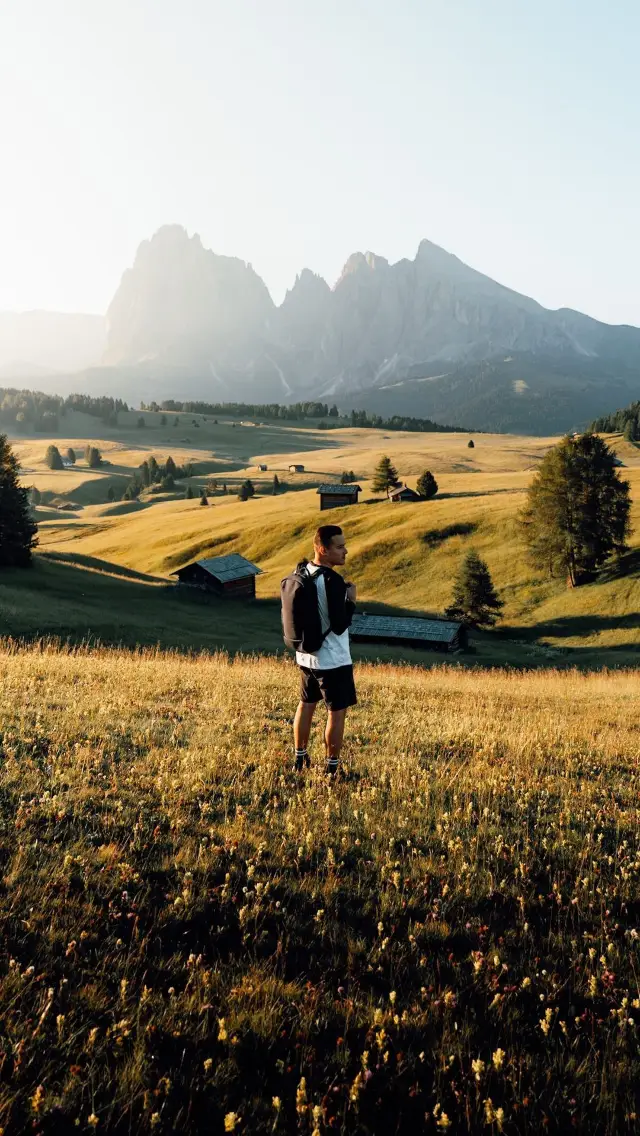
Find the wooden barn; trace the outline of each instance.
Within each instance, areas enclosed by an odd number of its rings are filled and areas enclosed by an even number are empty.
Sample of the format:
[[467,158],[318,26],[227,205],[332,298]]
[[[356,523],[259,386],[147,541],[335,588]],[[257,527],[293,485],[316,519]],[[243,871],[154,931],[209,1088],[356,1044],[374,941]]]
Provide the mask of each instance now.
[[350,631],[354,641],[412,646],[450,652],[454,652],[466,646],[466,629],[462,623],[437,619],[429,619],[413,617],[409,618],[356,614],[353,618]]
[[262,463],[257,465],[257,470],[261,472],[266,472],[267,470],[267,465]]
[[304,465],[300,464],[290,464],[288,468],[289,473],[304,473],[305,469]]
[[421,500],[419,493],[409,487],[405,484],[402,484],[388,490],[388,498],[392,503],[403,502],[413,502]]
[[262,572],[257,566],[239,554],[229,554],[223,556],[201,559],[176,571],[173,575],[178,577],[178,584],[196,588],[222,596],[245,598],[255,598],[255,577]]
[[320,496],[320,505],[321,511],[332,508],[341,507],[358,503],[358,495],[361,490],[360,485],[346,484],[325,484],[318,487],[317,492]]

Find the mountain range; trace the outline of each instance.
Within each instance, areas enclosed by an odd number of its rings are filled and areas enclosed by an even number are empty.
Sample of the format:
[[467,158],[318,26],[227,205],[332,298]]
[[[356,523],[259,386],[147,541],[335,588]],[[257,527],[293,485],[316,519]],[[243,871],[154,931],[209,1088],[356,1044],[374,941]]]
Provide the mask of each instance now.
[[179,226],[169,224],[141,244],[107,311],[103,365],[59,380],[56,390],[85,389],[135,399],[179,397],[256,402],[323,399],[384,414],[410,414],[486,430],[498,429],[542,433],[578,428],[600,414],[631,400],[640,391],[640,328],[608,325],[569,309],[551,310],[485,276],[433,243],[422,240],[415,257],[392,263],[372,253],[350,255],[334,288],[305,268],[279,306],[275,305],[264,283],[251,266],[235,258],[217,255]]

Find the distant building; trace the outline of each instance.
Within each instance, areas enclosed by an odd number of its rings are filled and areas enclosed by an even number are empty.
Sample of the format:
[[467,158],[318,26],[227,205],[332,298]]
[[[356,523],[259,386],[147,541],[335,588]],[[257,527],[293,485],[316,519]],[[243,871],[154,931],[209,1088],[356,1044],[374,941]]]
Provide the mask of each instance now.
[[459,650],[466,646],[466,631],[464,625],[460,622],[420,618],[401,618],[360,614],[355,614],[350,629],[351,638],[356,641],[384,643],[394,645],[407,645],[450,652]]
[[255,577],[262,572],[257,566],[239,554],[229,554],[224,556],[202,559],[185,566],[172,574],[178,577],[179,584],[196,588],[219,595],[232,597],[255,598]]
[[263,472],[267,471],[267,465],[265,464],[259,464],[257,467],[258,471]]
[[402,484],[388,490],[388,498],[394,503],[405,501],[412,502],[422,500],[419,494],[405,484]]
[[317,492],[320,496],[320,505],[321,511],[332,508],[341,507],[358,503],[358,495],[361,490],[360,485],[346,484],[332,484],[319,485]]
[[288,468],[289,468],[289,473],[304,473],[305,469],[304,465],[300,464],[290,464]]

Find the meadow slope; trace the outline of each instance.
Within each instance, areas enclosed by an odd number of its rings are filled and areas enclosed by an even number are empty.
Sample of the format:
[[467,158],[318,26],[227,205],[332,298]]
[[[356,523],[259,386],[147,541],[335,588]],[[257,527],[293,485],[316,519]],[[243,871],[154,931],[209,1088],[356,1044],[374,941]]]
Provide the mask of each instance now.
[[[196,430],[122,427],[117,439],[97,440],[109,465],[95,474],[79,462],[73,470],[49,471],[42,465],[47,439],[16,440],[25,483],[34,483],[57,502],[72,501],[79,506],[71,513],[59,513],[49,504],[37,510],[43,557],[31,579],[4,574],[0,582],[0,614],[5,634],[53,634],[180,646],[274,651],[280,647],[276,603],[280,579],[311,548],[311,537],[321,517],[344,524],[349,546],[348,574],[359,584],[359,599],[366,610],[408,611],[441,615],[451,597],[452,580],[467,549],[474,546],[487,561],[505,604],[503,627],[497,634],[477,637],[469,662],[535,665],[553,660],[559,665],[634,665],[640,648],[640,449],[616,436],[610,440],[626,467],[634,496],[632,547],[620,573],[606,574],[595,584],[568,592],[563,581],[546,579],[528,563],[516,520],[533,473],[553,439],[478,434],[470,451],[467,435],[345,430],[325,431],[299,426],[242,425],[201,420]],[[219,603],[206,612],[180,601],[165,588],[175,569],[197,557],[237,551],[260,564],[257,606],[238,608],[232,618]],[[139,502],[104,503],[109,484],[121,491],[134,467],[153,452],[160,462],[171,452],[176,462],[193,461],[198,469],[191,483],[196,493],[215,476],[219,487],[206,510],[180,492],[145,497]],[[436,473],[440,494],[431,502],[393,506],[371,494],[370,479],[378,456],[386,450],[410,485],[427,465]],[[324,478],[335,479],[342,469],[353,469],[363,489],[359,506],[320,515],[315,487]],[[244,504],[237,499],[236,488],[251,475],[258,495]],[[274,471],[289,488],[274,498],[271,494]],[[288,474],[291,459],[306,465],[304,474]],[[398,658],[402,652],[380,647],[381,658]],[[148,424],[161,416],[145,415]]]
[[638,672],[588,674],[548,671],[527,674],[359,666],[360,706],[352,713],[346,755],[347,780],[328,786],[321,775],[319,732],[313,738],[314,771],[301,782],[287,772],[295,669],[285,661],[78,650],[71,653],[10,647],[2,651],[0,803],[2,985],[0,989],[0,1125],[6,1133],[145,1132],[411,1134],[419,1132],[596,1133],[605,1136],[637,1131],[640,1075],[639,903]]

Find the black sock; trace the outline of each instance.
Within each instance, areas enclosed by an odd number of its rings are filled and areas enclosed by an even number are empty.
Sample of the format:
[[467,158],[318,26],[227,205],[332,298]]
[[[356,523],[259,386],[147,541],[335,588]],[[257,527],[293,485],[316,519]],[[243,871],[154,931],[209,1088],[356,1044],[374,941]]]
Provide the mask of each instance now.
[[295,770],[299,772],[303,770],[304,766],[309,767],[310,765],[310,760],[306,747],[304,747],[299,749],[295,747]]
[[337,773],[338,765],[338,757],[327,756],[327,766],[326,770],[327,774],[334,775]]

